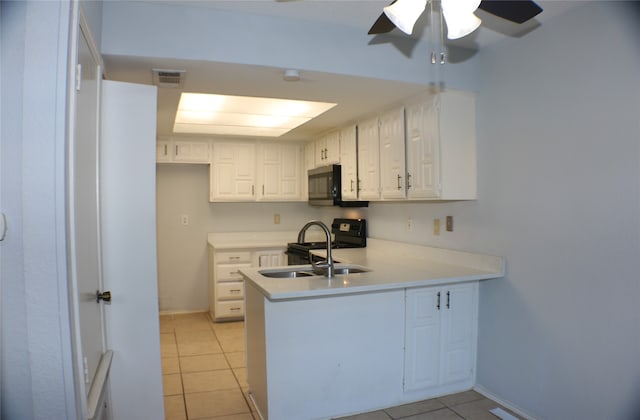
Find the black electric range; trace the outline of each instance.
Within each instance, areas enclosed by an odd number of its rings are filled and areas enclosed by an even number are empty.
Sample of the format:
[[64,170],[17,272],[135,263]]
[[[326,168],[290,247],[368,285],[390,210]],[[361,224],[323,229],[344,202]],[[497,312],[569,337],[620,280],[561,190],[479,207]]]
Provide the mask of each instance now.
[[[367,232],[365,219],[353,219],[335,218],[331,226],[331,232],[335,235],[331,245],[332,249],[351,248],[359,248],[366,247],[366,242]],[[317,242],[289,243],[287,247],[288,265],[295,265],[310,264],[309,255],[309,250],[320,249],[326,249],[326,241],[320,241]]]

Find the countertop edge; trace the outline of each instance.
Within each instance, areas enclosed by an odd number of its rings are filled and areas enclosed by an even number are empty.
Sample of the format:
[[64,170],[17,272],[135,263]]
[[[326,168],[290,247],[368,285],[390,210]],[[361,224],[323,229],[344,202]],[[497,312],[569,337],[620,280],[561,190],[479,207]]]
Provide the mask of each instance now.
[[[264,288],[259,282],[255,282],[249,277],[245,275],[245,279],[251,282],[270,301],[276,302],[318,298],[335,297],[358,294],[373,293],[424,287],[441,286],[452,284],[467,283],[476,281],[487,280],[503,277],[504,274],[492,273],[481,275],[473,275],[453,278],[430,279],[415,281],[400,282],[365,286],[358,286],[341,289],[320,289],[300,291],[273,293]],[[341,279],[335,278],[339,281]]]

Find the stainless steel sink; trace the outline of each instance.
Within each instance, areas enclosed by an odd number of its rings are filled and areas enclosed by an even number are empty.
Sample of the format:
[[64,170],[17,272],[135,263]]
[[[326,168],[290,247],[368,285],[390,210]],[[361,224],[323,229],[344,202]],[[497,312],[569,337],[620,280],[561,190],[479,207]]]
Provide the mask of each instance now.
[[364,267],[356,266],[346,266],[344,267],[336,267],[334,270],[334,274],[337,275],[342,275],[360,273],[372,271]]
[[[323,276],[324,274],[320,272],[314,272],[311,268],[307,269],[303,269],[299,268],[292,268],[270,269],[260,270],[259,272],[262,276],[270,278],[296,278],[300,277]],[[334,275],[344,275],[368,272],[372,271],[365,267],[353,265],[343,265],[341,264],[334,267]]]
[[313,272],[309,271],[291,271],[287,270],[283,271],[270,271],[264,270],[259,273],[265,277],[274,278],[288,278],[307,277],[314,276]]

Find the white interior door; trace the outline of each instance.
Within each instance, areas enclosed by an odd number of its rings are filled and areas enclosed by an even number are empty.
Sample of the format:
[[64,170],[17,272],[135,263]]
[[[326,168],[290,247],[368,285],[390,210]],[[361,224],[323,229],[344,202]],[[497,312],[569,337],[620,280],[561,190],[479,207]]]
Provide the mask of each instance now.
[[100,251],[100,221],[98,175],[99,131],[99,105],[101,72],[100,67],[100,57],[92,43],[89,31],[81,18],[77,28],[77,56],[76,79],[73,97],[74,110],[73,131],[69,143],[69,165],[68,206],[70,271],[76,297],[74,304],[76,340],[77,371],[81,372],[78,379],[84,383],[79,385],[82,411],[88,418],[93,418],[103,394],[104,386],[110,358],[105,356],[104,325],[102,304],[97,301],[96,296],[97,291],[102,291]]
[[102,81],[102,128],[100,169],[103,282],[112,293],[112,302],[105,308],[107,345],[114,352],[110,373],[111,410],[114,419],[164,419],[164,414],[160,346],[157,275],[156,214],[156,165],[155,161],[157,90],[155,86],[141,85],[109,81]]

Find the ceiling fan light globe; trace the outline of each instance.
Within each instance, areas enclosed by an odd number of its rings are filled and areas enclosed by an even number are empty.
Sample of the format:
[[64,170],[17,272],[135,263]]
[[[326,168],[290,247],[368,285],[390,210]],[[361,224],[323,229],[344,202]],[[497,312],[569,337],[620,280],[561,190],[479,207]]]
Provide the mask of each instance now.
[[468,35],[476,30],[481,25],[481,20],[472,13],[460,14],[456,13],[454,14],[448,13],[443,9],[443,13],[447,27],[447,38],[452,40],[461,38]]
[[427,0],[397,0],[396,2],[383,8],[385,14],[393,23],[397,27],[403,32],[407,34],[412,34],[414,25],[426,7]]

